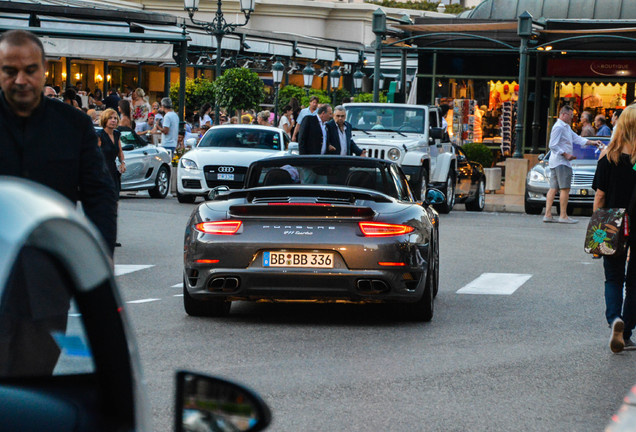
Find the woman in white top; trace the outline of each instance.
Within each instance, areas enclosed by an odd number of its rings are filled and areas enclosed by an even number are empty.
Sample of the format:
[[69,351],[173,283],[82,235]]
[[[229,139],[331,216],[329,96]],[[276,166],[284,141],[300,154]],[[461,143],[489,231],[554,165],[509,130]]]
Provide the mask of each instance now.
[[210,103],[206,103],[201,106],[199,113],[199,127],[205,130],[209,129],[212,125],[212,120],[210,116],[211,110],[212,108]]
[[293,129],[293,123],[294,121],[292,117],[293,112],[291,105],[286,105],[282,110],[282,114],[277,128],[283,129],[286,133],[290,134]]

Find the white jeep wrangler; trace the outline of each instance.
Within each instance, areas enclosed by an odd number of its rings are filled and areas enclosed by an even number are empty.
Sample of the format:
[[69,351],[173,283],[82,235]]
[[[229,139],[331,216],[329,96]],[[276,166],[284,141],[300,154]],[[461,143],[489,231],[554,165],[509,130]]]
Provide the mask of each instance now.
[[451,211],[455,202],[455,189],[457,170],[457,160],[451,144],[445,137],[441,124],[441,115],[439,107],[416,105],[381,103],[349,103],[344,105],[347,112],[347,120],[352,126],[352,139],[361,149],[367,151],[367,156],[394,161],[399,164],[406,175],[417,199],[424,200],[428,186],[439,188],[446,196],[445,202],[436,207],[443,214]]

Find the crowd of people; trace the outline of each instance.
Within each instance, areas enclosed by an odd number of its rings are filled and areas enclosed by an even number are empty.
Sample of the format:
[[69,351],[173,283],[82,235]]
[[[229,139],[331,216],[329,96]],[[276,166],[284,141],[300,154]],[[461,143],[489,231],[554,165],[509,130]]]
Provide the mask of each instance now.
[[[213,109],[211,103],[204,103],[196,112],[186,112],[184,130],[179,133],[179,122],[170,98],[164,98],[151,104],[143,88],[130,89],[126,84],[120,89],[111,87],[105,98],[97,87],[93,92],[89,89],[83,90],[82,82],[78,81],[75,86],[69,86],[60,94],[60,88],[47,85],[44,90],[45,96],[56,98],[85,112],[90,116],[96,126],[102,126],[101,119],[105,110],[114,110],[118,116],[117,130],[133,130],[145,143],[160,144],[174,154],[190,138],[200,139],[206,131],[215,125]],[[307,107],[303,108],[297,99],[292,97],[287,105],[282,108],[278,118],[270,111],[247,110],[239,116],[228,116],[224,110],[220,111],[219,124],[253,124],[265,126],[275,126],[285,131],[294,142],[298,141],[301,154],[355,154],[360,156],[363,152],[351,141],[351,125],[345,121],[346,114],[342,105],[337,106],[334,110],[327,104],[319,106],[319,97],[312,96]]]

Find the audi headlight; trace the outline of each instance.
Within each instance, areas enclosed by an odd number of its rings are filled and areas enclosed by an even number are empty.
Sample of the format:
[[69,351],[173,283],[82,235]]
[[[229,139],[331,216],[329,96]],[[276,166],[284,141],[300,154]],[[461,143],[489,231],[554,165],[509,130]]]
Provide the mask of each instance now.
[[532,170],[530,173],[530,181],[533,182],[546,182],[546,178],[545,175],[537,170]]
[[388,156],[389,160],[395,161],[399,159],[401,155],[400,150],[396,148],[393,148],[388,151]]
[[181,167],[187,169],[198,169],[198,168],[197,164],[193,161],[189,159],[182,157],[180,160]]

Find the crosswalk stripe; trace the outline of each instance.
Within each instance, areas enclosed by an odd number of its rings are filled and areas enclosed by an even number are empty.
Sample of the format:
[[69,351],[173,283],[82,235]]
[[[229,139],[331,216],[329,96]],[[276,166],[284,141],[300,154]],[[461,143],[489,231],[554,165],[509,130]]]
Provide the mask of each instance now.
[[156,301],[160,301],[162,299],[156,298],[150,298],[146,299],[143,299],[131,301],[127,301],[126,303],[131,304],[138,304],[152,302]]
[[484,273],[477,278],[457,291],[458,294],[497,295],[511,295],[528,280],[533,276],[529,274],[495,273]]
[[114,270],[115,276],[119,276],[152,267],[154,267],[154,265],[134,265],[116,264]]

